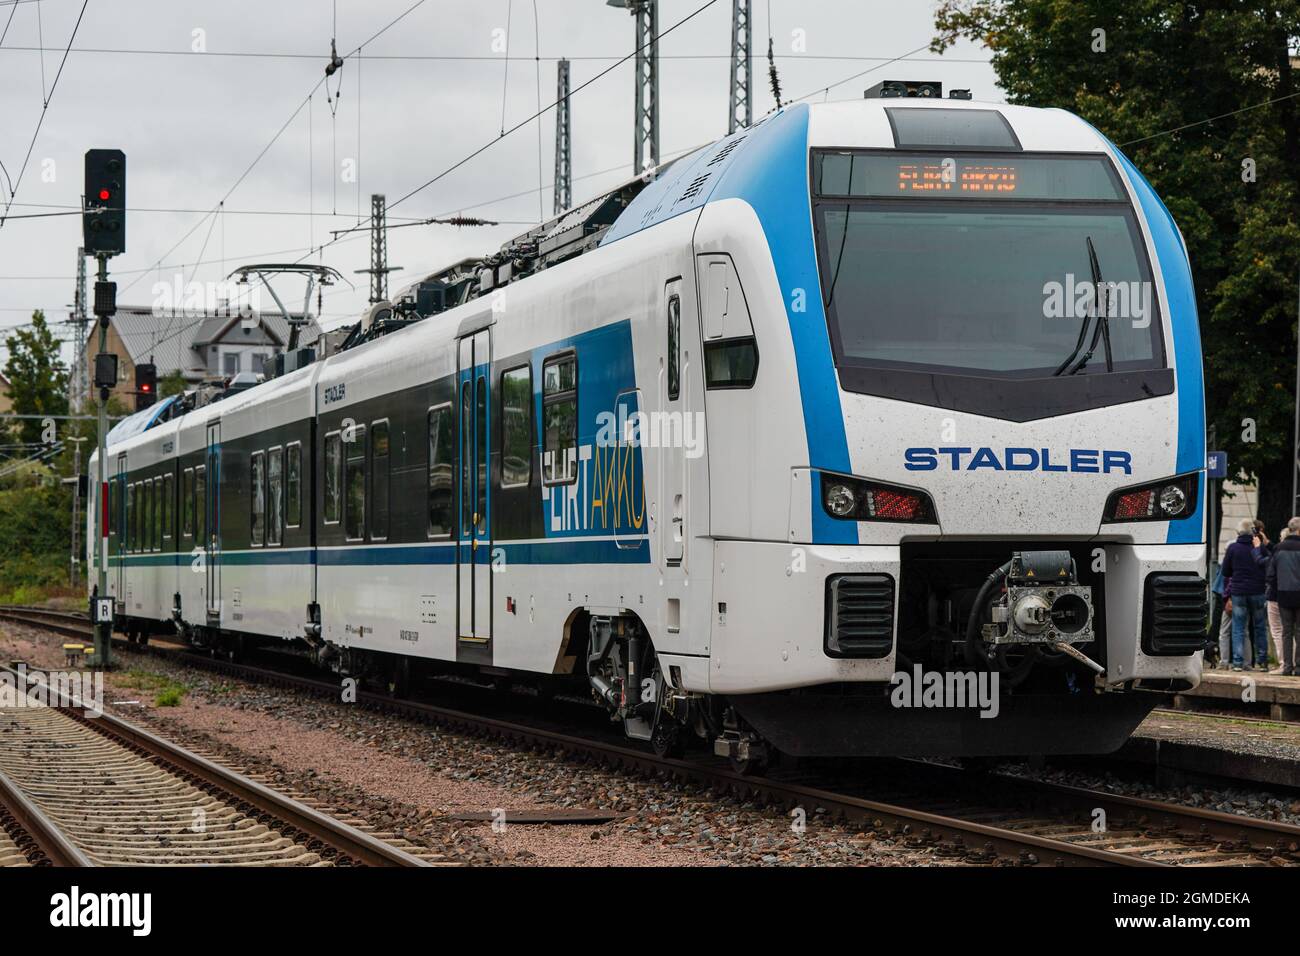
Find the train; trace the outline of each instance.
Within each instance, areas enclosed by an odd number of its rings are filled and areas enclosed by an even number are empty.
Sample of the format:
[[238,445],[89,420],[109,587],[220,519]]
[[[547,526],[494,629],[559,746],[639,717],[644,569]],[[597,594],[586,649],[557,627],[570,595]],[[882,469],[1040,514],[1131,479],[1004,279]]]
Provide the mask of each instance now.
[[105,562],[117,629],[139,640],[164,631],[225,654],[259,643],[292,644],[320,665],[397,693],[419,675],[463,677],[557,693],[580,687],[632,738],[666,754],[701,746],[749,771],[781,756],[1102,754],[1117,749],[1156,704],[1199,683],[1207,620],[1204,384],[1196,305],[1187,248],[1169,211],[1123,152],[1082,119],[1064,110],[887,94],[856,101],[793,105],[567,211],[486,254],[426,275],[367,311],[336,345],[281,358],[255,385],[176,395],[117,424],[90,472],[103,489],[103,507],[88,509],[88,562]]

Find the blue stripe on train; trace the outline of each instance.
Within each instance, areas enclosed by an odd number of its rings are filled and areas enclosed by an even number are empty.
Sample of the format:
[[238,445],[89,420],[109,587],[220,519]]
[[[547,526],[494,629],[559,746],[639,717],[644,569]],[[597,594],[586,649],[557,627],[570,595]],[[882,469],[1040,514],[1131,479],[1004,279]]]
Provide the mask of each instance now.
[[[754,209],[766,236],[787,313],[795,355],[810,466],[836,472],[852,473],[840,398],[839,383],[833,359],[816,258],[810,199],[808,128],[809,108],[803,103],[780,112],[754,130],[746,147],[738,150],[711,197],[711,201],[734,197],[744,200]],[[815,543],[855,544],[859,541],[856,524],[830,518],[814,493],[811,508],[812,536]]]
[[[1176,473],[1203,472],[1206,463],[1203,367],[1196,301],[1188,254],[1171,214],[1147,181],[1131,162],[1111,144],[1134,189],[1146,218],[1158,259],[1169,304],[1177,389],[1178,426],[1176,462]],[[1199,522],[1193,520],[1173,521],[1168,525],[1167,543],[1199,543],[1204,540],[1206,495],[1205,480],[1200,480]]]
[[[315,551],[311,549],[283,550],[273,549],[223,552],[219,558],[222,567],[283,565],[358,566],[450,565],[456,564],[457,545],[442,543],[402,546],[353,546]],[[512,562],[524,565],[573,565],[650,563],[650,550],[646,536],[638,536],[621,543],[613,540],[591,541],[572,539],[520,543],[500,542],[486,547],[488,554],[481,563],[489,563],[493,553],[499,550],[507,564]],[[127,567],[160,567],[184,565],[194,560],[193,555],[177,553],[110,557],[110,565],[123,564]],[[467,553],[470,546],[460,545]]]

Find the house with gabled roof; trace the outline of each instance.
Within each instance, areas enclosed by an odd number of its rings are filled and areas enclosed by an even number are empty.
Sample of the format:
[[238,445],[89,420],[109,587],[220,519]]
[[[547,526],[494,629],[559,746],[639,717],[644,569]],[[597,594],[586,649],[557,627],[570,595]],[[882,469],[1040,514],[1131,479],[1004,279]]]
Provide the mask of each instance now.
[[[265,358],[287,351],[291,326],[280,313],[260,312],[249,316],[227,308],[198,314],[183,312],[164,312],[145,306],[119,306],[108,330],[108,350],[118,355],[118,385],[113,391],[124,401],[131,402],[135,388],[135,365],[154,363],[160,380],[179,372],[188,385],[227,378],[242,372],[261,373]],[[308,316],[300,328],[298,347],[311,346],[322,332],[314,317]],[[92,321],[84,350],[87,366],[92,368],[98,347],[98,330]],[[295,322],[302,317],[291,313]]]

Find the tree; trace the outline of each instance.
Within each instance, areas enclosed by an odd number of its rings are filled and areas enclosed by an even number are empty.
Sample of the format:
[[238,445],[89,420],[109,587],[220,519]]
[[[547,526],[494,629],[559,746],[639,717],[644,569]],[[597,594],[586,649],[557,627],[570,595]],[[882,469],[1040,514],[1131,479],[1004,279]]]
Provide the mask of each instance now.
[[1292,430],[1294,422],[1297,278],[1300,273],[1300,134],[1292,57],[1300,34],[1300,0],[1089,0],[942,0],[936,12],[934,50],[941,53],[960,37],[981,42],[991,50],[993,67],[1010,103],[1064,108],[1077,113],[1117,144],[1144,174],[1171,211],[1186,239],[1192,264],[1205,357],[1208,419],[1238,478],[1259,481],[1259,514],[1273,535],[1292,512]]
[[177,370],[161,378],[158,383],[158,399],[166,398],[175,395],[183,394],[187,387],[187,383],[182,372]]
[[[67,388],[67,372],[60,355],[60,344],[50,330],[42,310],[35,310],[30,325],[18,328],[4,340],[9,355],[3,371],[9,382],[12,410],[15,415],[46,416],[64,416],[68,413]],[[39,418],[15,419],[15,426],[10,432],[17,440],[31,446],[30,455],[38,445],[48,443],[51,437],[48,425]],[[56,430],[61,424],[58,419],[54,419]]]

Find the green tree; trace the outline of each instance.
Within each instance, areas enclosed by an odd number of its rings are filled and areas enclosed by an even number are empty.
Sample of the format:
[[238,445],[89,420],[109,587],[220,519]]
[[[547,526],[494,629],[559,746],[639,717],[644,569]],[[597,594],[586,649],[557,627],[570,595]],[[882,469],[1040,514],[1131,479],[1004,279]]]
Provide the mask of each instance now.
[[182,373],[178,370],[161,378],[158,383],[158,395],[159,399],[165,398],[183,393],[187,387],[187,383]]
[[1260,514],[1273,534],[1291,513],[1297,278],[1300,271],[1300,138],[1293,55],[1300,35],[1300,0],[966,0],[942,0],[936,12],[936,53],[963,36],[989,47],[994,69],[1010,103],[1064,108],[1079,114],[1119,146],[1134,162],[1165,201],[1186,239],[1193,269],[1205,357],[1208,422],[1239,477],[1259,480]]
[[[9,382],[13,413],[17,415],[62,416],[68,413],[67,388],[67,372],[60,355],[60,344],[51,331],[41,310],[36,310],[29,325],[15,329],[5,340],[8,358],[3,371]],[[34,447],[50,439],[47,427],[39,418],[16,419],[11,432],[20,441]],[[63,423],[55,419],[56,429]]]

